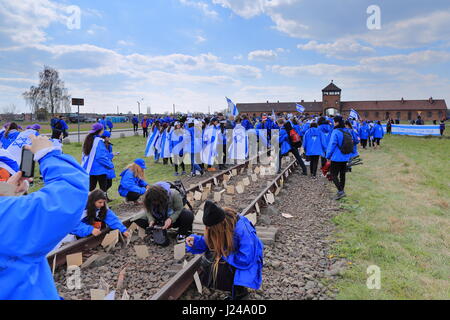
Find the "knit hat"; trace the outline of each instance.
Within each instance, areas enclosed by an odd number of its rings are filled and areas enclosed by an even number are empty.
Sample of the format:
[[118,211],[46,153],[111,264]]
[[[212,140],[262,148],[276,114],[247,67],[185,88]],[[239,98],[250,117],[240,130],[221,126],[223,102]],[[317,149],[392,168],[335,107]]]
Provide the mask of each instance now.
[[205,226],[206,226],[210,227],[218,224],[224,220],[226,214],[224,210],[216,205],[215,203],[209,200],[207,200],[204,206],[203,222]]

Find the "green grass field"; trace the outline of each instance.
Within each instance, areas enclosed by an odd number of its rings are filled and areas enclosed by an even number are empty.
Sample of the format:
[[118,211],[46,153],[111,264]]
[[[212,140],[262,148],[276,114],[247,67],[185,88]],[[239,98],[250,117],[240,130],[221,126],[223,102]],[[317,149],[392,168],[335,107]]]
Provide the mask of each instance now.
[[[362,150],[361,155],[365,164],[354,168],[353,172],[347,175],[346,191],[348,196],[342,203],[343,213],[333,218],[339,231],[336,235],[338,242],[334,249],[336,255],[341,255],[353,262],[337,283],[339,291],[338,299],[450,299],[450,140],[394,136],[390,136],[382,140],[382,148],[378,150]],[[369,290],[366,285],[367,276],[366,271],[369,265],[375,265],[381,268],[381,290]]]
[[[40,131],[42,134],[46,134],[51,133],[50,124],[49,126],[49,121],[45,122],[17,122],[17,124],[21,126],[24,130],[27,126],[37,123],[42,126]],[[116,129],[132,129],[133,127],[134,126],[130,123],[114,123],[113,126],[114,124],[113,130]],[[76,123],[70,123],[70,122],[66,120],[67,123],[69,127],[69,132],[72,133],[78,132],[78,124]],[[92,123],[80,123],[80,131],[87,131],[91,130],[92,126]]]

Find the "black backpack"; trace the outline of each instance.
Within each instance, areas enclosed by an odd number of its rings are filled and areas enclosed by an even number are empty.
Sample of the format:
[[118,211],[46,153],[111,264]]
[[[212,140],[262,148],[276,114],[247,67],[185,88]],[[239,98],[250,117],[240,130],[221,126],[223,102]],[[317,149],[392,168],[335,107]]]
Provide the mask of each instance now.
[[339,131],[343,133],[343,142],[341,146],[339,148],[342,154],[346,155],[352,153],[354,148],[352,135],[348,132],[341,129]]

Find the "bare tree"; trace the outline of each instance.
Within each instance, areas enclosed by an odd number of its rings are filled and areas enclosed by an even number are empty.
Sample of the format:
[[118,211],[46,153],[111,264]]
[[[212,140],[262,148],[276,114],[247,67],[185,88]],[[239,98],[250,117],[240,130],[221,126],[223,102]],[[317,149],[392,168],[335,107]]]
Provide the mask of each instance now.
[[3,116],[2,115],[3,120],[10,121],[14,121],[17,109],[17,108],[15,104],[11,104],[3,107],[2,108],[0,112]]
[[71,104],[69,95],[67,90],[64,86],[64,82],[59,78],[59,74],[57,70],[47,66],[44,66],[44,70],[38,74],[40,79],[38,87],[31,86],[29,91],[24,92],[23,96],[30,107],[33,114],[37,113],[40,109],[44,109],[52,115],[62,112],[69,113]]

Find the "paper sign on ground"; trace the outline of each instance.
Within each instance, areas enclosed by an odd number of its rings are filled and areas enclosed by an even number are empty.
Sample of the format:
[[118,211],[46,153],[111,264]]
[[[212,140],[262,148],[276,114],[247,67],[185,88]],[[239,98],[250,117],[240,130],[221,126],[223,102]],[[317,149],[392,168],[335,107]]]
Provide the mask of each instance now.
[[100,255],[94,254],[88,258],[81,266],[81,270],[82,269],[89,267],[99,256]]
[[142,239],[143,239],[147,236],[146,235],[145,229],[142,228],[138,226],[138,236]]
[[194,199],[197,201],[201,201],[202,197],[202,193],[197,191],[196,191],[194,195]]
[[249,186],[250,184],[250,179],[247,177],[243,179],[243,182],[244,186]]
[[282,213],[282,216],[285,218],[290,219],[288,218],[293,218],[293,216],[289,214],[286,214]]
[[118,236],[119,231],[120,230],[116,229],[107,234],[103,240],[101,244],[103,247],[112,246],[113,246],[118,243],[119,238],[119,234]]
[[221,198],[221,193],[219,192],[215,192],[214,195],[214,201],[216,202],[220,202]]
[[194,276],[194,280],[198,291],[201,295],[202,293],[202,286],[199,276],[198,272],[195,272]]
[[235,176],[239,175],[238,174],[237,169],[233,169],[232,171],[232,175]]
[[186,252],[186,247],[184,242],[179,244],[178,244],[174,246],[174,259],[176,260],[180,260],[185,256]]
[[233,197],[229,195],[224,195],[223,198],[224,202],[229,205],[230,203],[231,205],[233,201]]
[[78,253],[77,253],[69,255],[66,256],[67,267],[72,266],[81,266],[82,264],[82,253],[80,252]]
[[110,288],[109,284],[105,281],[103,277],[100,277],[99,285],[99,289],[106,291],[104,292],[107,293],[108,293]]
[[209,192],[204,191],[202,194],[201,201],[206,201],[208,198]]
[[250,213],[252,214],[248,214],[245,216],[251,223],[252,221],[253,226],[255,226],[257,222],[257,217],[256,213]]
[[125,289],[122,296],[121,300],[128,300],[130,299],[129,294],[128,294],[126,289]]
[[260,167],[256,167],[254,171],[257,175],[258,174],[261,172]]
[[241,194],[244,193],[244,189],[243,185],[239,184],[236,186],[236,189],[237,193]]
[[252,174],[252,176],[251,177],[253,182],[256,182],[258,178],[257,175],[258,174]]
[[255,205],[256,212],[259,214],[260,212],[260,208],[258,202],[256,202]]
[[104,290],[100,289],[90,289],[91,300],[104,300],[105,296],[106,296],[106,292]]
[[218,181],[216,177],[213,178],[214,185],[218,186],[216,185],[218,185]]
[[235,194],[235,187],[231,185],[229,186],[227,186],[227,193],[230,194]]
[[149,257],[148,249],[147,246],[143,245],[135,245],[134,248],[136,252],[136,254],[140,259],[144,259],[148,257]]
[[207,185],[206,183],[206,188],[211,190],[212,186],[211,182],[210,184],[209,182]]
[[272,193],[268,193],[267,196],[267,200],[269,204],[273,204],[275,201],[274,195]]
[[138,229],[138,225],[134,222],[133,222],[128,229],[128,230],[130,234],[131,235],[132,235],[134,231]]
[[199,210],[195,216],[195,221],[199,223],[203,223],[203,216],[204,212],[203,210]]
[[276,196],[280,193],[281,189],[281,188],[278,187],[275,191],[274,194]]
[[105,296],[104,300],[115,300],[115,295],[116,291],[114,290],[112,291],[106,296]]

